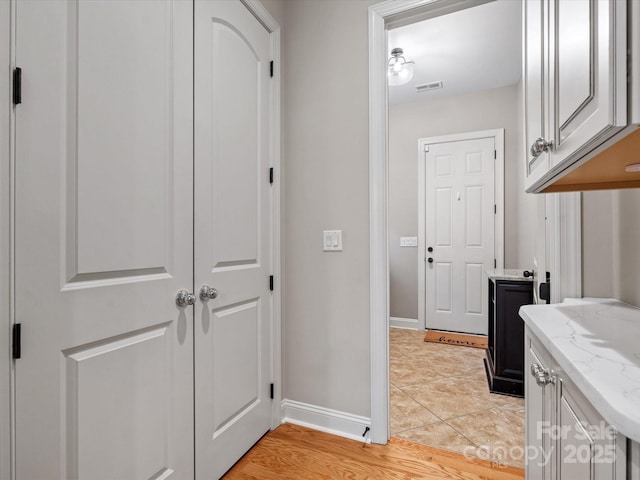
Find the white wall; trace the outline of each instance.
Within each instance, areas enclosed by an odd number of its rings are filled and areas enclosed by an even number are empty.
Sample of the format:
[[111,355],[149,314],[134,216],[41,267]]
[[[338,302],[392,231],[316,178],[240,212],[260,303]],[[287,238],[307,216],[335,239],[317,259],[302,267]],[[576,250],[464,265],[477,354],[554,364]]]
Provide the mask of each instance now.
[[640,189],[596,192],[583,192],[583,295],[591,297],[612,297],[640,307]]
[[[283,398],[368,417],[370,413],[369,243],[368,150],[368,60],[367,9],[378,0],[338,1],[298,0],[285,3],[283,32],[284,160],[284,176],[283,370]],[[323,253],[321,232],[325,229],[343,229],[344,252]]]
[[524,159],[523,155],[519,99],[520,89],[518,84],[484,91],[389,106],[389,210],[390,312],[392,317],[417,318],[418,290],[418,249],[413,247],[399,247],[400,236],[418,236],[418,161],[417,142],[419,138],[465,132],[505,128],[505,268],[529,268],[533,255],[533,244],[528,240],[534,238],[533,221],[521,221],[527,214],[527,207],[530,202],[535,206],[534,198],[524,197],[522,184]]
[[614,218],[613,223],[614,230],[613,241],[614,266],[613,275],[614,297],[633,305],[640,306],[640,190],[635,188],[630,190],[622,190],[614,192],[613,199]]
[[614,191],[595,191],[582,193],[582,228],[583,236],[582,241],[583,259],[582,263],[583,273],[582,283],[583,287],[583,297],[598,297],[609,298],[615,296],[613,280],[614,276],[614,262],[615,258],[613,241],[614,233]]

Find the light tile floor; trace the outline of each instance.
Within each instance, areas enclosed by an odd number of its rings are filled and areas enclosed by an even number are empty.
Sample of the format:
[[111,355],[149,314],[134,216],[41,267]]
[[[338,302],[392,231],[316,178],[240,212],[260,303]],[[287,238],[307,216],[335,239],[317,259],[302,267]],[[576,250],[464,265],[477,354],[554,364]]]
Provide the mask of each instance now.
[[483,362],[485,351],[480,349],[424,342],[425,332],[390,328],[390,362],[391,436],[418,443],[469,455],[524,469],[524,399],[489,393]]

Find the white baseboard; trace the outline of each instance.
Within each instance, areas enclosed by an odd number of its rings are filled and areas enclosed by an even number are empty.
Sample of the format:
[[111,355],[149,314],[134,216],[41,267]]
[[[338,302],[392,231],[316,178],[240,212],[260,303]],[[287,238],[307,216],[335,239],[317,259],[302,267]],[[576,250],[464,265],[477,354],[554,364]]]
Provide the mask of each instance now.
[[390,327],[407,329],[418,330],[418,319],[414,319],[397,317],[389,317],[389,323]]
[[371,426],[371,419],[369,418],[291,400],[285,399],[282,402],[283,423],[291,423],[327,433],[366,443],[370,442],[370,437],[369,433],[363,438],[363,434],[366,428]]

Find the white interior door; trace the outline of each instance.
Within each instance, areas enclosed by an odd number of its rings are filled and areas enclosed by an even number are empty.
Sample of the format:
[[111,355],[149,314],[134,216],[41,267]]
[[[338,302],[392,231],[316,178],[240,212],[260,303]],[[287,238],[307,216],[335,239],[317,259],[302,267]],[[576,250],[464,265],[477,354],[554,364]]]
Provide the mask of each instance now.
[[425,153],[426,170],[425,213],[427,258],[426,271],[426,328],[480,334],[487,334],[487,279],[486,270],[494,267],[494,240],[495,232],[494,195],[495,142],[494,137],[432,144]]
[[270,147],[270,34],[239,0],[219,1],[197,0],[195,4],[195,195],[195,288],[207,285],[217,290],[217,297],[197,304],[195,330],[196,479],[218,478],[240,458],[270,427],[271,400],[270,395],[271,369],[272,301],[269,286],[272,265],[271,188],[269,183]]
[[23,103],[16,108],[15,235],[15,314],[22,327],[22,358],[16,360],[16,476],[20,479],[193,479],[193,349],[192,312],[175,306],[176,290],[192,286],[193,103],[192,98],[192,5],[188,2],[164,0],[92,1],[37,0],[16,2],[16,61],[23,71]]

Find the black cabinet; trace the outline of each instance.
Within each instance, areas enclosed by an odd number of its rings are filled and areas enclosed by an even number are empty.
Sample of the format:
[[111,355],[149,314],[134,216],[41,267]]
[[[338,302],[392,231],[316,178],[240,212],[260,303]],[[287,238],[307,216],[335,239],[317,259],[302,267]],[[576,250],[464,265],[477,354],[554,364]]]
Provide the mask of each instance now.
[[524,324],[518,313],[520,306],[533,303],[533,285],[531,281],[506,280],[489,278],[488,329],[488,347],[486,357],[484,361],[490,392],[517,396],[524,397]]

